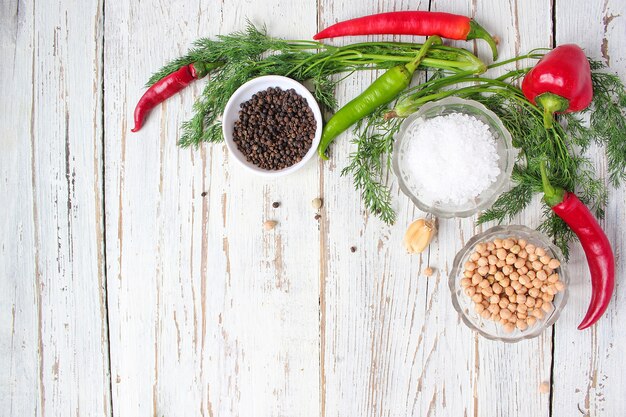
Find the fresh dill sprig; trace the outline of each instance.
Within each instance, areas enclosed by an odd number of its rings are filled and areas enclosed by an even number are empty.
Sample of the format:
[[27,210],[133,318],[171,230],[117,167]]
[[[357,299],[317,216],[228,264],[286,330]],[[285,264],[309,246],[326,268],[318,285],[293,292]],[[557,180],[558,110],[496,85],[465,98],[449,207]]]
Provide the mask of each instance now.
[[[316,99],[323,107],[334,109],[336,105],[334,90],[337,83],[342,81],[334,76],[340,74],[350,74],[356,71],[368,69],[386,69],[398,64],[411,61],[421,48],[421,44],[394,42],[369,42],[336,47],[314,41],[277,39],[267,35],[265,28],[259,29],[249,23],[244,31],[218,36],[214,39],[204,38],[195,42],[193,48],[184,56],[171,61],[155,73],[148,81],[148,86],[186,65],[193,63],[201,63],[212,68],[207,84],[195,104],[193,117],[182,124],[182,134],[179,142],[181,146],[199,145],[203,142],[221,142],[222,138],[220,119],[229,97],[245,82],[256,77],[266,75],[284,75],[301,82],[311,81]],[[437,46],[429,49],[419,70],[430,68],[446,68],[452,72],[482,72],[486,67],[478,58],[466,50],[444,46]]]
[[390,168],[394,136],[400,126],[400,121],[396,119],[384,120],[384,115],[389,109],[385,106],[381,106],[374,112],[372,116],[358,123],[355,129],[355,136],[352,142],[356,146],[356,150],[350,155],[350,164],[342,170],[342,176],[352,175],[355,188],[360,192],[366,208],[387,224],[393,224],[397,218],[392,206],[390,189],[385,183],[386,174]]

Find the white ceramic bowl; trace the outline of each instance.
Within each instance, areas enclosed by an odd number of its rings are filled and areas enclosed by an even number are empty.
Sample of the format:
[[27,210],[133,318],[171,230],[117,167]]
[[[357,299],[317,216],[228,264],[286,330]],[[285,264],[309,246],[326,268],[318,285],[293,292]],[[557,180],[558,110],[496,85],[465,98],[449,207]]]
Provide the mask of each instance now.
[[[256,78],[247,82],[237,89],[227,103],[222,120],[222,128],[226,145],[234,159],[246,169],[258,175],[269,177],[277,177],[292,173],[300,169],[315,155],[321,138],[322,128],[322,118],[320,108],[314,97],[304,85],[290,78],[282,76],[269,75]],[[278,87],[283,90],[294,89],[297,94],[305,98],[313,113],[316,123],[316,131],[311,147],[304,157],[297,163],[281,170],[269,170],[263,169],[246,160],[245,156],[238,148],[233,139],[234,124],[239,118],[240,105],[251,99],[255,93],[266,90],[271,87]]]

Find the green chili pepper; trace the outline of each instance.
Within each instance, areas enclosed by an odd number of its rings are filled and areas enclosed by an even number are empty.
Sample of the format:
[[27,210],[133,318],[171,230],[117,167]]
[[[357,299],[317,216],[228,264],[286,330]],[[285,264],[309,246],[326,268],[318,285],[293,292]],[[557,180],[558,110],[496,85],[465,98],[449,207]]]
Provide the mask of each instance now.
[[442,41],[439,36],[431,36],[424,44],[413,61],[403,65],[399,65],[391,68],[369,86],[366,90],[335,113],[324,127],[320,144],[318,148],[318,153],[322,159],[327,159],[326,150],[335,138],[359,120],[370,114],[380,106],[389,103],[408,87],[415,71],[433,44],[441,45]]

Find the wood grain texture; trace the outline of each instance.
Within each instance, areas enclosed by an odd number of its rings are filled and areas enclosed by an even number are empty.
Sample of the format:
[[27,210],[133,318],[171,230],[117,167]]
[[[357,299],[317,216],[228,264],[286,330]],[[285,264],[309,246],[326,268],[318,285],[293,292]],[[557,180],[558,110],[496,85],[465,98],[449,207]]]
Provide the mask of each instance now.
[[[626,314],[625,300],[626,292],[623,279],[626,268],[626,246],[623,229],[626,222],[626,190],[622,187],[617,190],[611,188],[605,221],[601,222],[613,247],[616,258],[616,289],[608,310],[596,325],[584,331],[575,329],[586,313],[591,293],[590,276],[580,244],[572,244],[571,285],[571,296],[563,315],[555,328],[555,348],[553,398],[552,411],[554,416],[582,415],[587,416],[617,416],[626,414],[626,399],[623,394],[626,377],[623,354],[626,349],[626,338],[618,321]],[[601,2],[574,1],[565,6],[557,4],[555,17],[556,21],[556,44],[577,42],[588,55],[609,65],[612,72],[619,74],[622,80],[626,80],[626,2],[609,0]],[[606,161],[603,150],[592,147],[589,153],[600,175],[606,176]]]
[[[176,146],[180,123],[191,116],[191,106],[208,80],[200,81],[154,110],[140,133],[130,134],[133,109],[151,72],[185,52],[195,38],[241,30],[247,18],[276,36],[305,39],[322,27],[363,14],[394,10],[439,10],[469,15],[500,37],[500,54],[503,59],[552,43],[577,42],[593,57],[606,61],[626,81],[626,5],[623,0],[582,1],[548,0],[433,0],[372,2],[319,0],[145,1],[39,2],[12,0],[0,2],[0,210],[0,415],[5,416],[349,416],[620,416],[626,414],[626,367],[620,357],[626,343],[618,324],[626,291],[618,279],[626,268],[621,230],[626,222],[626,190],[611,190],[605,226],[617,254],[618,287],[607,315],[590,331],[575,330],[587,307],[590,285],[582,250],[573,244],[570,299],[559,322],[537,339],[510,345],[487,341],[465,328],[451,305],[447,281],[454,255],[471,236],[491,226],[474,227],[475,218],[441,221],[429,257],[436,274],[428,280],[421,275],[429,256],[406,256],[400,242],[409,221],[423,216],[397,188],[393,174],[388,174],[399,221],[388,227],[364,210],[350,178],[339,175],[352,148],[349,133],[337,139],[330,162],[310,163],[303,171],[280,180],[264,180],[241,171],[222,144],[182,150]],[[340,83],[337,94],[342,105],[366,88],[379,74],[362,72]],[[536,227],[541,220],[539,199],[511,222]],[[489,62],[490,53],[484,42],[453,42],[472,49]],[[607,161],[592,147],[593,161],[604,176]],[[315,196],[325,199],[318,221],[310,202]],[[264,231],[261,224],[267,219],[279,222],[274,231]],[[542,381],[551,382],[551,393],[541,394],[537,388]],[[340,45],[367,38],[330,41]]]
[[[318,196],[316,164],[283,180],[263,180],[243,171],[229,158],[224,145],[206,145],[194,150],[177,148],[180,122],[191,117],[192,104],[206,80],[195,83],[193,88],[155,108],[141,132],[129,135],[132,110],[151,72],[184,52],[196,38],[242,29],[248,16],[253,23],[266,24],[270,33],[277,36],[306,37],[315,29],[314,3],[302,5],[287,1],[259,2],[167,2],[154,0],[131,5],[108,1],[106,11],[105,92],[107,237],[114,413],[118,415],[199,415],[208,416],[251,415],[318,415],[319,347],[318,314],[319,239],[318,224],[309,201]],[[271,232],[262,230],[266,219],[278,220],[278,226]],[[272,208],[273,201],[280,202],[280,208]]]
[[18,1],[7,1],[0,6],[0,63],[2,76],[0,80],[0,193],[3,197],[0,219],[0,355],[2,362],[0,374],[0,414],[7,416],[110,416],[110,401],[103,249],[101,82],[102,60],[102,4],[97,1],[85,1],[75,5]]

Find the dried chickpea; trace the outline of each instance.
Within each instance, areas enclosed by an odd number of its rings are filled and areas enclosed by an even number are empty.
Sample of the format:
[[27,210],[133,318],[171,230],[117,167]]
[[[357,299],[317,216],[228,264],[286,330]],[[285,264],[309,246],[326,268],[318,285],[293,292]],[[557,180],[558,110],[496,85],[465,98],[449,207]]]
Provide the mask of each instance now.
[[505,287],[505,294],[510,297],[514,295],[514,288],[510,286],[506,286],[508,287]]
[[543,270],[541,270],[536,273],[536,275],[537,279],[541,281],[545,281],[546,280],[548,276],[546,272]]
[[513,254],[508,254],[505,259],[505,261],[507,265],[514,265],[517,260],[517,257]]
[[510,285],[511,281],[509,278],[504,278],[500,283],[500,285],[504,288],[508,287]]
[[492,275],[496,273],[498,270],[496,266],[494,265],[490,265],[489,267],[489,271],[488,273]]
[[536,303],[536,299],[532,297],[528,297],[530,298],[527,298],[526,303],[525,303],[527,307],[534,307]]
[[560,266],[560,262],[556,259],[553,259],[548,263],[548,267],[554,270],[555,269],[556,269]]
[[464,263],[464,266],[465,270],[469,271],[473,271],[476,269],[476,265],[474,262],[468,261]]
[[474,305],[474,309],[478,314],[483,313],[481,312],[485,310],[485,307],[481,304],[479,303]]
[[558,281],[554,283],[555,288],[560,292],[564,290],[565,289],[565,285],[562,281]]
[[502,241],[502,247],[507,250],[513,247],[515,243],[511,239],[507,238]]
[[533,316],[531,316],[527,318],[527,322],[528,326],[533,326],[537,321],[537,319]]
[[487,258],[489,266],[490,265],[496,265],[498,258],[494,255],[489,255]]
[[490,285],[488,281],[485,279],[484,279],[480,281],[478,285],[481,288],[486,288]]
[[494,293],[499,295],[500,294],[503,292],[503,288],[500,284],[496,283],[495,282],[492,286],[493,291]]
[[503,274],[508,276],[509,275],[513,272],[513,267],[509,265],[504,265],[502,268],[502,270]]
[[510,303],[507,307],[508,310],[512,312],[516,312],[517,310],[517,304],[515,303]]
[[471,279],[467,278],[463,278],[462,280],[461,278],[460,284],[463,288],[467,288],[468,287],[472,284]]
[[515,327],[516,326],[509,322],[503,326],[505,332],[508,333],[512,333],[514,331]]
[[481,303],[485,309],[489,307],[490,304],[489,303],[487,300],[483,300]]
[[540,257],[541,257],[547,254],[546,253],[544,249],[540,247],[537,247],[535,251],[535,254]]
[[531,281],[535,279],[536,277],[536,272],[534,271],[528,271],[527,275]]
[[508,298],[502,296],[498,304],[502,308],[500,309],[504,309],[508,306],[509,302]]
[[505,308],[506,309],[501,309],[499,314],[501,318],[507,320],[512,316],[512,312]]
[[527,245],[527,241],[524,239],[518,239],[517,243],[523,250]]
[[477,303],[481,302],[483,298],[481,294],[477,293],[471,297],[474,302]]
[[543,285],[541,280],[540,280],[537,278],[535,278],[532,282],[532,284],[534,288],[539,288]]
[[527,244],[525,248],[528,254],[534,254],[535,252],[536,246],[532,244]]
[[501,271],[497,271],[494,275],[495,279],[499,282],[503,280],[504,279],[504,275]]
[[[531,282],[528,276],[526,275],[521,275],[519,278],[519,284],[526,286],[530,281]],[[515,289],[515,286],[514,287]]]
[[464,271],[463,276],[466,278],[471,278],[473,274],[473,272],[469,271]]
[[488,262],[487,258],[481,257],[480,257],[476,260],[476,264],[479,266],[484,266],[488,265]]
[[510,318],[509,317],[509,322],[514,323],[515,323],[519,320],[518,319],[516,314],[512,314]]
[[539,296],[540,291],[538,289],[534,288],[533,288],[529,290],[529,295],[535,298]]
[[517,244],[510,248],[510,252],[516,255],[518,255],[521,251],[522,250],[520,246]]
[[550,268],[546,265],[541,269],[546,273],[546,276],[549,276],[553,274],[554,272],[554,270]]
[[521,287],[520,288],[520,289],[515,292],[518,294],[527,294],[528,292],[528,288],[524,286],[523,286]]
[[507,251],[504,249],[499,249],[496,251],[496,255],[499,260],[503,260],[505,259],[507,255]]
[[489,311],[485,309],[481,312],[481,316],[486,319],[488,319],[491,315]]
[[[518,290],[519,289],[523,286],[522,285],[521,281],[516,281],[512,281],[511,286],[514,290]],[[520,280],[523,278],[524,277],[520,277]]]
[[544,316],[544,312],[540,309],[536,309],[532,311],[532,315],[539,320],[542,320]]
[[529,254],[527,259],[528,259],[529,262],[533,262],[537,260],[538,260],[538,256],[534,253],[530,253],[532,254]]
[[516,326],[519,330],[523,331],[527,329],[527,324],[525,320],[519,320],[516,322]]
[[540,309],[543,304],[543,300],[540,298],[536,298],[535,309]]
[[503,268],[506,264],[505,260],[498,260],[496,264],[497,267],[499,268]]
[[470,261],[475,262],[479,260],[481,258],[480,253],[476,252],[473,252],[470,257]]
[[552,283],[556,283],[559,279],[559,277],[557,273],[548,276],[548,282]]
[[528,254],[525,249],[522,249],[518,254],[518,258],[520,258],[526,260],[528,256]]
[[490,251],[494,250],[495,248],[495,246],[493,242],[489,242],[487,245],[487,250]]
[[493,294],[495,295],[490,296],[489,301],[491,304],[495,304],[499,303],[500,299],[500,298],[497,294]]
[[552,302],[554,299],[554,295],[548,294],[546,293],[542,295],[541,298],[544,302]]
[[491,304],[488,309],[492,314],[499,314],[500,310],[500,307],[496,304]]
[[517,312],[526,313],[527,313],[528,309],[527,305],[523,303],[518,303],[517,310]]
[[528,316],[527,313],[517,312],[516,315],[518,319],[523,320],[527,320]]
[[487,249],[487,245],[483,243],[480,243],[475,246],[475,251],[481,253],[479,252],[483,252]]
[[489,297],[493,295],[493,291],[491,287],[489,285],[487,286],[481,290],[481,292],[485,297]]
[[471,281],[472,285],[476,286],[477,285],[483,280],[481,276],[478,274],[473,274]]
[[525,266],[525,260],[521,258],[518,258],[514,263],[514,267],[519,270],[521,268],[524,266]]
[[532,262],[532,266],[535,271],[538,271],[542,269],[543,268],[543,264],[539,261],[537,260]]
[[540,262],[545,265],[548,265],[551,260],[553,259],[546,255],[539,257]]
[[544,312],[549,313],[553,310],[553,306],[551,302],[544,302],[541,307],[541,308]]
[[476,292],[476,288],[472,286],[466,287],[464,291],[467,296],[472,297]]
[[498,238],[494,239],[493,243],[496,249],[497,248],[502,248],[502,239]]
[[517,301],[517,297],[519,296],[515,293],[514,293],[510,295],[509,296],[509,302],[512,303],[516,303]]
[[522,266],[524,267],[519,268],[517,272],[521,275],[526,274],[530,271],[529,270],[526,266]]
[[485,266],[483,266],[478,268],[478,274],[484,277],[485,276],[487,275],[489,271],[489,267]]

